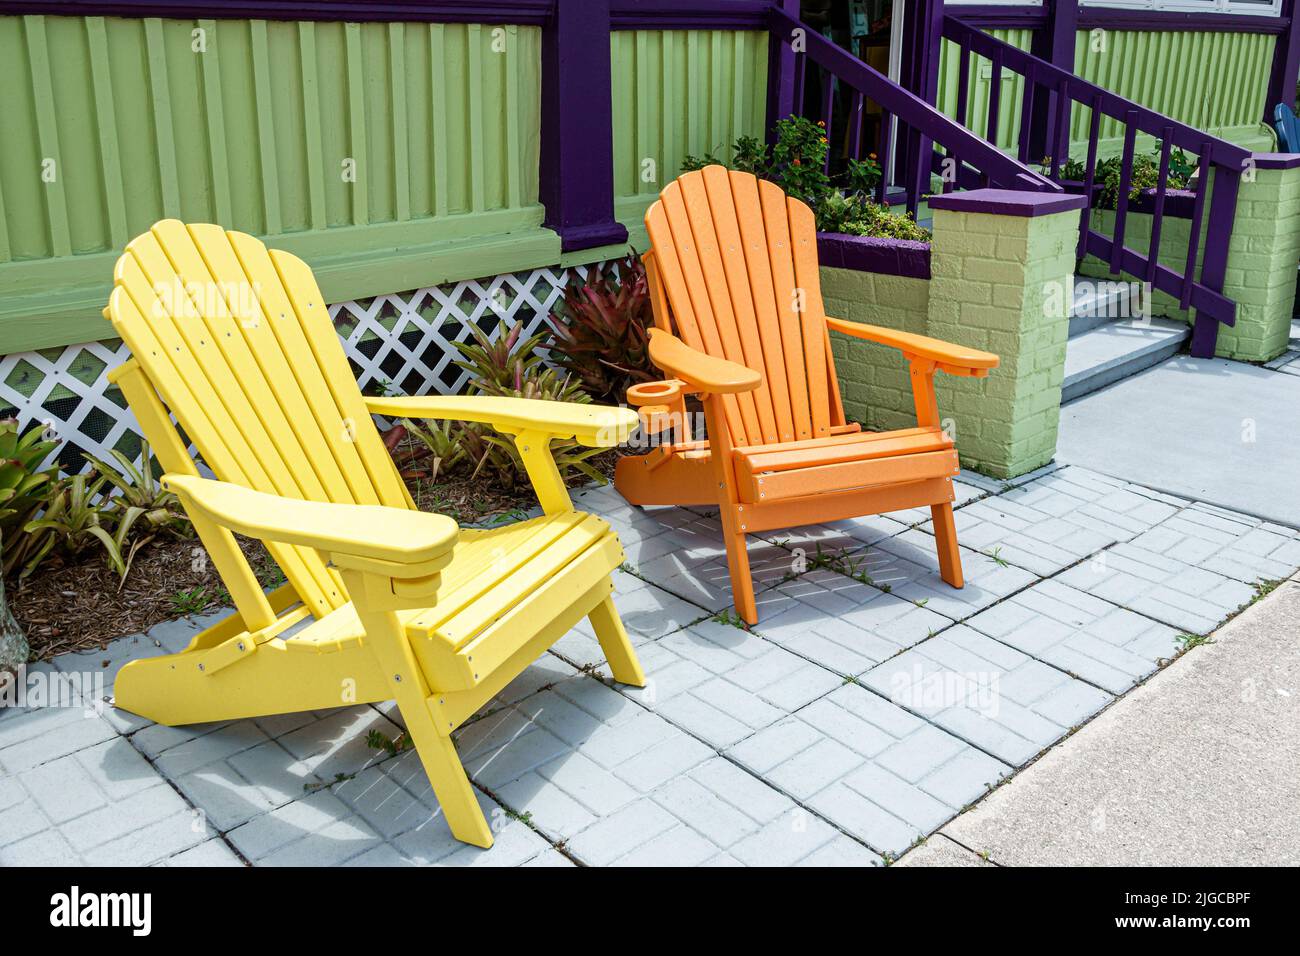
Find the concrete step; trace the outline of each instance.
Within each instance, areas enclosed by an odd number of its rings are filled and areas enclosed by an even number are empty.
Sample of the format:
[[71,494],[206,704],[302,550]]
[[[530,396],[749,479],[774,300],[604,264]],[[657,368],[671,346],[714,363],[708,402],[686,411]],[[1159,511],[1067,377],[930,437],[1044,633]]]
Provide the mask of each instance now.
[[1096,279],[1088,277],[1076,276],[1074,280],[1074,295],[1071,308],[1068,333],[1071,338],[1115,320],[1133,318],[1130,309],[1132,286],[1129,281],[1121,277],[1110,279]]
[[1190,326],[1178,321],[1162,319],[1111,321],[1070,337],[1068,342],[1062,396],[1062,404],[1075,400],[1160,363],[1176,354],[1191,334]]

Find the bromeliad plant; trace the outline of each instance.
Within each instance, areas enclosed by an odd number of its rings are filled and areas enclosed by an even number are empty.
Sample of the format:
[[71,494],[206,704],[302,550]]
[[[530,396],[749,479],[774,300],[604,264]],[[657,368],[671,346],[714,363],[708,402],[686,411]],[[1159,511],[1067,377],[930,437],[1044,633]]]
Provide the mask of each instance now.
[[34,518],[48,500],[57,471],[57,467],[41,467],[58,443],[45,438],[43,426],[37,425],[20,434],[16,419],[0,419],[0,567],[6,576],[17,566],[26,563],[34,552],[32,540],[23,530],[25,525]]
[[[404,477],[434,477],[457,465],[468,469],[471,478],[486,477],[506,492],[527,483],[526,468],[510,437],[498,434],[487,426],[468,422],[437,422],[425,427],[405,419],[388,433],[393,436],[390,447]],[[548,336],[547,331],[522,339],[522,326],[515,324],[495,341],[475,326],[470,326],[473,343],[454,343],[465,358],[455,363],[470,374],[470,393],[587,404],[592,401],[575,379],[547,365],[537,350]],[[568,479],[575,471],[600,482],[606,479],[587,461],[602,449],[585,448],[572,440],[555,440],[550,447],[561,477]],[[417,444],[414,453],[400,450],[403,439],[412,438]],[[429,457],[434,463],[431,475],[428,469],[414,465]]]
[[648,353],[649,329],[653,324],[645,267],[638,256],[629,255],[603,268],[591,266],[585,279],[575,273],[565,288],[563,302],[557,306],[550,322],[554,335],[547,348],[560,366],[575,376],[589,395],[600,403],[622,404],[629,386],[658,379],[660,374],[650,361]]
[[877,204],[870,198],[883,172],[873,153],[865,160],[849,160],[839,183],[826,174],[826,160],[829,147],[823,123],[792,116],[776,122],[776,143],[770,149],[754,137],[740,137],[732,146],[733,160],[728,164],[710,154],[703,157],[687,156],[682,165],[683,172],[714,164],[721,164],[774,182],[788,194],[808,204],[815,214],[819,231],[923,241],[930,241],[930,232],[918,225],[911,216],[890,212],[887,204]]
[[111,500],[110,510],[119,516],[131,509],[139,509],[141,517],[151,531],[168,533],[178,537],[189,537],[192,533],[192,526],[175,494],[164,489],[154,475],[151,451],[146,440],[141,442],[141,464],[139,468],[120,451],[113,449],[111,455],[118,465],[118,469],[89,453],[84,456],[99,474],[117,489],[118,495]]

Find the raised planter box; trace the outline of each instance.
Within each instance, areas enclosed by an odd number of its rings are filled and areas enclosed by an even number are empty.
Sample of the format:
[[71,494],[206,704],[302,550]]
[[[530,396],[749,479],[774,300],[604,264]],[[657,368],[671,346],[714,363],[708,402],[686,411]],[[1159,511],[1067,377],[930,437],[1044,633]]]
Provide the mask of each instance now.
[[930,242],[819,232],[817,236],[820,265],[824,268],[829,267],[922,279],[930,279]]

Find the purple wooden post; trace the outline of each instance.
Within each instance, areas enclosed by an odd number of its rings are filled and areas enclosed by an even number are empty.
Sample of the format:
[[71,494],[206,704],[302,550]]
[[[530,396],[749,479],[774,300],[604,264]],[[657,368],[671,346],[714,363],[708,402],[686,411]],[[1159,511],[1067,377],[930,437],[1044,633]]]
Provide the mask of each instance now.
[[[790,43],[789,30],[774,23],[769,40],[769,54],[767,130],[769,142],[773,140],[775,122],[788,117],[803,105],[796,103],[796,65],[796,58]],[[799,19],[799,0],[781,0],[773,6],[795,19]]]
[[1266,113],[1264,121],[1271,125],[1273,109],[1279,102],[1294,107],[1297,81],[1300,77],[1300,22],[1297,18],[1300,13],[1300,4],[1295,0],[1283,0],[1281,16],[1289,19],[1285,31],[1277,37],[1268,93],[1264,104]]
[[543,224],[559,233],[563,252],[627,242],[627,229],[614,219],[614,202],[610,34],[611,26],[610,0],[566,0],[558,4],[542,32],[542,61],[540,194],[547,213]]
[[[1044,5],[1047,19],[1044,27],[1035,33],[1030,51],[1036,56],[1070,73],[1074,72],[1075,48],[1078,17],[1078,0],[1052,0]],[[1050,154],[1055,162],[1064,164],[1065,158],[1060,151],[1068,149],[1069,137],[1068,128],[1062,130],[1054,120],[1060,107],[1057,101],[1060,94],[1052,94],[1036,98],[1029,145],[1030,156],[1035,161]]]
[[[904,60],[911,65],[900,78],[903,86],[930,105],[936,106],[944,14],[944,0],[916,0],[907,6],[903,43]],[[926,190],[930,181],[932,141],[914,128],[908,127],[905,136],[900,125],[901,148],[899,152],[900,177],[908,191],[908,205],[912,210],[920,200],[920,192]]]

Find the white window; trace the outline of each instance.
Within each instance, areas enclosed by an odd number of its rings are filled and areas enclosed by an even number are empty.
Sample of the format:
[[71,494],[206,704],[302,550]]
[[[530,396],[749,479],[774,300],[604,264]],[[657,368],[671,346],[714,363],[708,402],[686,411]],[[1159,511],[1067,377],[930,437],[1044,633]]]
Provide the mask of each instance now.
[[1185,13],[1203,12],[1209,13],[1250,14],[1269,16],[1279,16],[1281,9],[1281,0],[1080,0],[1080,5],[1087,7],[1104,7]]

